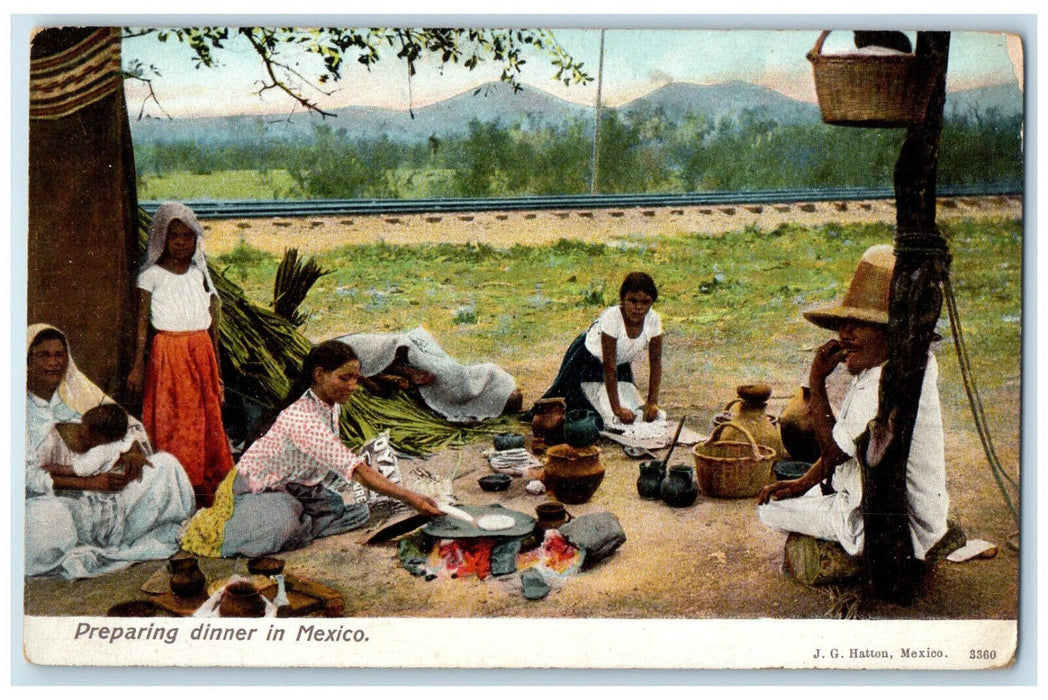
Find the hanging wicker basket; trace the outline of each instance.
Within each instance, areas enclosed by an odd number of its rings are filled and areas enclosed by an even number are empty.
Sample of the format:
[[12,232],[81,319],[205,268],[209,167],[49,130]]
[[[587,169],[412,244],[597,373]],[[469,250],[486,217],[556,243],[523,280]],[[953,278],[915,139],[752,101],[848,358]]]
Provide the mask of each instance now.
[[822,54],[822,47],[830,31],[822,31],[807,58],[812,64],[816,92],[824,123],[835,125],[874,128],[901,128],[923,123],[931,92],[931,72],[926,64],[913,54],[884,55],[870,54]]
[[[692,451],[696,464],[696,473],[699,486],[706,495],[719,498],[741,498],[754,496],[766,485],[774,481],[772,468],[777,456],[773,448],[757,444],[750,432],[740,424],[729,421],[720,424],[715,428],[706,442],[695,445]],[[720,440],[720,433],[729,426],[738,431],[746,438],[746,442]]]

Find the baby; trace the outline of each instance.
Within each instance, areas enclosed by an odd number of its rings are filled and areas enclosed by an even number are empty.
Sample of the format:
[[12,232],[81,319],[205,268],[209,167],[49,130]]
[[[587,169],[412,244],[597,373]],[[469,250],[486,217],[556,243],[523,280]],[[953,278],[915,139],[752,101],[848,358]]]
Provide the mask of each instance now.
[[78,476],[91,476],[111,470],[116,466],[122,455],[132,449],[135,441],[128,434],[128,416],[122,408],[115,404],[102,404],[85,412],[80,423],[71,466],[74,473]]

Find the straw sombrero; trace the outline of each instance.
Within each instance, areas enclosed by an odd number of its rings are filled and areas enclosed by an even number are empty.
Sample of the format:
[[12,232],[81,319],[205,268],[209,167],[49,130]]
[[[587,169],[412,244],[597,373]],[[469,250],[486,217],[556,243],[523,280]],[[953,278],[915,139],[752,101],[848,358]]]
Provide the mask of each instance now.
[[802,313],[805,319],[820,327],[836,331],[843,321],[855,321],[885,325],[889,323],[888,308],[895,257],[892,245],[875,245],[865,251],[854,274],[847,293],[839,305],[823,309]]

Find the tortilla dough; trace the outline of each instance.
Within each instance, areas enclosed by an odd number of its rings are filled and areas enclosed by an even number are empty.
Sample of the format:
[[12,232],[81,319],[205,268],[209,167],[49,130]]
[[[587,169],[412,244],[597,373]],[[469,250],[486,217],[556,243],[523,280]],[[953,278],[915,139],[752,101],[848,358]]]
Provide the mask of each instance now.
[[480,517],[477,521],[477,526],[481,529],[488,531],[504,530],[513,527],[516,521],[512,516],[499,514],[488,514]]

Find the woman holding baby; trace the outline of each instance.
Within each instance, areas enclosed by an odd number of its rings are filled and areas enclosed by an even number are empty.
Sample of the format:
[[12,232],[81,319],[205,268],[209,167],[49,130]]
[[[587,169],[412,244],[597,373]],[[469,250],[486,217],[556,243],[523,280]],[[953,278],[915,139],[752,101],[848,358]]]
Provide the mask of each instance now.
[[[121,569],[136,561],[162,559],[177,552],[180,525],[194,510],[194,490],[176,458],[164,452],[154,453],[141,424],[128,416],[123,434],[119,434],[120,416],[109,415],[107,421],[83,420],[97,406],[114,403],[75,367],[65,335],[52,326],[40,324],[29,327],[27,340],[25,575],[58,575],[68,579],[91,577]],[[95,415],[115,412],[95,411]]]

